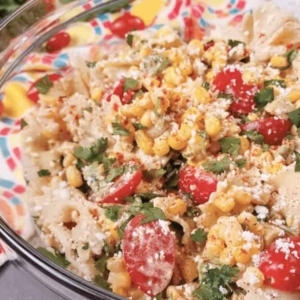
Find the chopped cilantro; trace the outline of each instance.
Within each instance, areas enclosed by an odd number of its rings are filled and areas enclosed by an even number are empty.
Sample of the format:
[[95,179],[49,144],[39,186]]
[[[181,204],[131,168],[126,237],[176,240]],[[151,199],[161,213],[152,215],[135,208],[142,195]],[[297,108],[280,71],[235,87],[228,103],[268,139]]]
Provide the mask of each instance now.
[[288,117],[291,122],[298,128],[300,127],[300,108],[297,109],[292,111],[288,113]]
[[250,131],[246,131],[242,133],[245,136],[251,141],[252,141],[258,144],[262,144],[264,140],[264,139],[263,135],[262,135],[256,131],[252,130],[248,130]]
[[133,40],[134,36],[130,33],[128,33],[126,37],[126,41],[129,46],[132,47],[133,43]]
[[283,55],[287,58],[288,64],[286,67],[280,68],[280,70],[285,70],[291,67],[293,62],[296,58],[298,54],[298,50],[294,48],[292,48],[292,49],[288,51]]
[[87,106],[89,107],[84,108],[84,110],[89,112],[90,113],[94,112],[93,111],[93,108],[91,106]]
[[139,90],[134,94],[133,99],[134,100],[144,94],[142,90]]
[[247,161],[248,160],[244,157],[241,157],[243,158],[236,159],[234,163],[235,163],[235,164],[238,168],[242,168],[246,165]]
[[300,153],[296,151],[294,152],[296,161],[295,166],[295,172],[300,172]]
[[230,160],[227,156],[218,161],[210,161],[203,164],[204,169],[211,172],[218,174],[220,174],[229,170],[231,161]]
[[269,150],[270,146],[267,144],[263,143],[262,145],[262,149],[264,152]]
[[94,62],[86,61],[86,66],[89,68],[94,68],[97,62]]
[[286,136],[287,141],[288,140],[292,140],[293,136],[291,133],[288,133]]
[[245,43],[241,41],[230,39],[228,41],[228,45],[232,48],[238,46],[240,44],[245,45]]
[[51,175],[50,171],[46,169],[42,169],[37,172],[37,173],[39,177],[45,177]]
[[124,78],[124,82],[123,87],[125,92],[127,92],[129,90],[136,90],[139,86],[139,82],[136,80],[132,78]]
[[143,171],[143,175],[144,179],[147,179],[145,180],[150,181],[156,178],[163,176],[166,172],[167,171],[161,168],[159,169],[155,169],[145,170]]
[[284,88],[286,88],[287,87],[284,81],[284,80],[273,79],[271,80],[264,81],[264,87],[273,86],[271,85],[278,86]]
[[192,240],[199,243],[205,242],[207,239],[207,231],[206,233],[203,229],[199,228],[197,230],[192,233],[190,237],[191,237],[191,241]]
[[240,139],[239,138],[231,137],[225,137],[220,140],[221,149],[222,153],[226,153],[230,154],[234,156],[238,155],[241,143]]
[[21,129],[22,129],[27,126],[28,126],[28,123],[23,119],[21,119],[21,125],[20,123]]
[[105,182],[109,183],[110,182],[111,182],[116,178],[124,174],[125,170],[125,167],[124,166],[120,166],[115,168],[110,168],[107,175],[105,179]]
[[127,225],[131,220],[133,217],[133,215],[131,215],[118,229],[117,231],[120,238],[122,239],[124,234],[124,231]]
[[53,83],[50,79],[49,75],[46,75],[40,78],[40,79],[36,81],[35,86],[39,93],[44,95],[47,94],[51,87],[52,87]]
[[82,250],[88,250],[89,248],[89,244],[87,241],[82,248]]
[[107,281],[107,280],[102,277],[103,276],[98,275],[94,277],[93,282],[95,284],[98,286],[107,290],[111,290],[111,289],[108,282]]
[[254,101],[255,101],[257,105],[257,109],[259,110],[263,109],[266,105],[274,100],[274,91],[272,87],[265,87],[265,88],[256,93],[254,97]]
[[130,134],[129,130],[128,130],[119,123],[118,122],[114,122],[112,123],[113,133],[111,134],[116,135],[125,136],[129,136]]
[[121,206],[113,205],[112,206],[104,207],[103,208],[105,209],[105,213],[104,213],[106,217],[112,221],[117,221],[119,217],[119,213],[121,209]]
[[108,158],[105,156],[103,156],[103,158],[102,162],[104,170],[106,173],[109,172],[109,171],[113,164],[117,161],[116,158]]
[[38,249],[37,247],[37,251],[52,261],[59,266],[63,268],[67,268],[70,264],[70,262],[65,259],[64,255],[60,254],[62,253],[56,252],[55,254],[43,248],[39,247]]
[[133,127],[134,125],[135,130],[140,130],[145,129],[148,127],[141,125],[143,124],[139,123],[135,122],[137,123],[132,123]]
[[211,89],[210,88],[210,83],[208,82],[203,82],[202,85],[202,87],[206,89],[207,90]]
[[166,195],[153,193],[151,192],[146,192],[142,193],[136,194],[136,196],[141,198],[143,202],[147,202],[154,198],[159,197],[163,197]]
[[[200,286],[193,292],[193,296],[199,299],[204,300],[223,300],[227,299],[226,294],[224,294],[224,291],[227,290],[229,295],[231,290],[230,286],[233,282],[235,275],[236,277],[239,271],[237,267],[233,267],[226,265],[220,267],[212,268],[206,267],[206,271],[204,272]],[[221,289],[222,286],[222,291]]]

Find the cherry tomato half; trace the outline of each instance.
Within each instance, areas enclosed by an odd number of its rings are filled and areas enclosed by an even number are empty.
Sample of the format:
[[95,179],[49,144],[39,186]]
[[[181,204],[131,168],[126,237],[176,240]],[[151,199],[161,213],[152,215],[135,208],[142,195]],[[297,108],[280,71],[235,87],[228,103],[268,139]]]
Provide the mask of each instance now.
[[251,85],[244,83],[242,78],[242,74],[239,70],[231,68],[224,70],[217,74],[213,81],[213,90],[218,91],[221,93],[232,94],[234,100],[229,109],[232,113],[237,114],[247,114],[253,111],[256,106],[254,99],[255,95],[259,89],[257,85]]
[[130,275],[132,282],[141,290],[148,295],[152,297],[163,291],[169,283],[172,277],[175,264],[175,252],[176,254],[175,241],[173,235],[170,230],[166,221],[158,220],[143,224],[142,221],[145,217],[144,215],[138,215],[129,222],[124,231],[123,250],[125,265]]
[[128,173],[128,172],[118,178],[113,184],[110,188],[109,191],[97,202],[106,203],[122,203],[122,200],[127,197],[131,196],[141,181],[142,179],[142,170],[140,169],[132,173]]
[[292,126],[291,122],[289,120],[281,119],[274,117],[270,117],[261,120],[247,123],[242,126],[242,130],[247,131],[251,130],[255,130],[259,133],[264,136],[264,142],[268,144],[269,145],[280,145],[285,137],[286,137]]
[[144,21],[140,18],[136,16],[133,16],[131,13],[127,12],[112,22],[109,28],[112,34],[113,34],[121,38],[124,38],[127,33],[136,30],[143,30],[145,27]]
[[66,32],[59,32],[52,37],[46,42],[45,48],[48,53],[51,53],[59,51],[66,47],[70,44],[71,39],[70,35]]
[[179,188],[182,192],[192,194],[193,200],[196,204],[202,204],[207,202],[212,192],[215,192],[217,187],[217,181],[213,176],[206,172],[196,167],[192,166],[185,166],[179,173],[179,179],[178,184]]
[[[27,96],[31,101],[36,102],[39,100],[40,96],[40,94],[36,87],[36,86],[40,79],[39,79],[33,83],[32,84],[29,89],[27,93]],[[50,74],[48,75],[51,82],[52,83],[61,79],[63,77],[59,74]]]
[[300,282],[299,278],[300,270],[300,237],[293,236],[295,237],[282,238],[278,239],[269,246],[263,253],[260,260],[259,268],[264,275],[265,279],[265,284],[273,287],[279,290],[291,292],[300,292]]

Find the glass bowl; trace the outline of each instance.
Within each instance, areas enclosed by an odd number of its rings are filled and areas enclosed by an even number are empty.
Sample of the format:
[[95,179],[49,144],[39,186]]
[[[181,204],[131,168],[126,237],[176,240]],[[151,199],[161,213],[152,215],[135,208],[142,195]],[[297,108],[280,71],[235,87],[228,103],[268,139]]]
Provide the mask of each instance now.
[[[21,76],[16,76],[21,65],[28,64],[28,68],[43,71],[46,65],[48,70],[68,68],[68,51],[59,56],[49,54],[46,58],[40,58],[35,61],[31,61],[31,54],[36,51],[43,51],[44,43],[58,32],[67,29],[75,35],[78,29],[81,35],[72,46],[81,51],[85,51],[85,46],[95,43],[116,43],[121,39],[110,32],[109,23],[119,17],[131,13],[139,17],[146,26],[153,26],[158,29],[162,25],[170,22],[177,25],[181,31],[187,28],[193,31],[195,26],[204,29],[217,24],[237,24],[242,20],[242,15],[265,1],[243,0],[230,1],[225,0],[221,1],[139,0],[132,3],[128,0],[116,0],[105,2],[100,0],[72,1],[67,0],[53,1],[31,0],[10,16],[0,23],[0,36],[1,40],[0,49],[0,92],[12,80],[17,82],[25,79]],[[22,174],[21,153],[18,133],[22,125],[21,118],[33,105],[18,98],[0,99],[4,102],[5,110],[0,123],[0,166],[2,171],[0,177],[0,234],[7,257],[18,269],[26,272],[66,299],[76,299],[80,296],[90,299],[125,299],[83,279],[60,267],[38,252],[34,246],[37,242],[34,233],[35,229],[24,200],[26,196],[25,182]],[[16,95],[23,92],[14,86],[9,90]],[[278,0],[276,4],[287,5]],[[291,1],[291,8],[295,7]]]

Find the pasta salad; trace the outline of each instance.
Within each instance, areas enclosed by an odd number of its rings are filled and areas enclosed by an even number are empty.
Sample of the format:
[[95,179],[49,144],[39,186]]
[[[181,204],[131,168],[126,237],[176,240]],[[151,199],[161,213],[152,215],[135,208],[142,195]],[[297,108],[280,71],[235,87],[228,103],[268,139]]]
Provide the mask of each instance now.
[[21,121],[24,150],[24,165],[28,182],[28,202],[44,245],[39,251],[67,269],[115,293],[130,299],[200,299],[204,300],[241,299],[299,299],[300,246],[299,189],[298,184],[300,168],[299,134],[300,122],[300,88],[299,21],[269,4],[244,17],[242,28],[226,28],[215,30],[201,38],[186,40],[173,27],[165,26],[157,30],[151,28],[127,33],[126,42],[108,46],[97,46],[97,61],[88,61],[83,55],[75,53],[71,58],[70,67],[58,73],[48,73],[33,83],[27,93],[28,98],[37,103],[35,108]]

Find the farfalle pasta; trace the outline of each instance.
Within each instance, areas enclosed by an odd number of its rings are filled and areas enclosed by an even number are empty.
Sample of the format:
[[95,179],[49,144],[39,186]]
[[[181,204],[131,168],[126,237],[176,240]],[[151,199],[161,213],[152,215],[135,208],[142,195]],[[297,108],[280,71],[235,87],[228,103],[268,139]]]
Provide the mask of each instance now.
[[300,110],[299,62],[300,22],[269,4],[244,17],[242,29],[231,28],[214,31],[200,39],[184,40],[178,32],[170,26],[134,31],[127,34],[126,41],[113,46],[93,45],[93,52],[97,51],[97,59],[93,61],[79,53],[72,54],[69,68],[58,74],[48,73],[35,82],[28,97],[38,97],[37,106],[22,121],[23,127],[24,161],[29,192],[28,201],[45,248],[40,251],[63,261],[65,267],[82,277],[127,298],[134,299],[216,299],[299,299],[300,287],[297,277],[300,270],[299,201],[297,184],[300,160],[299,144]]

